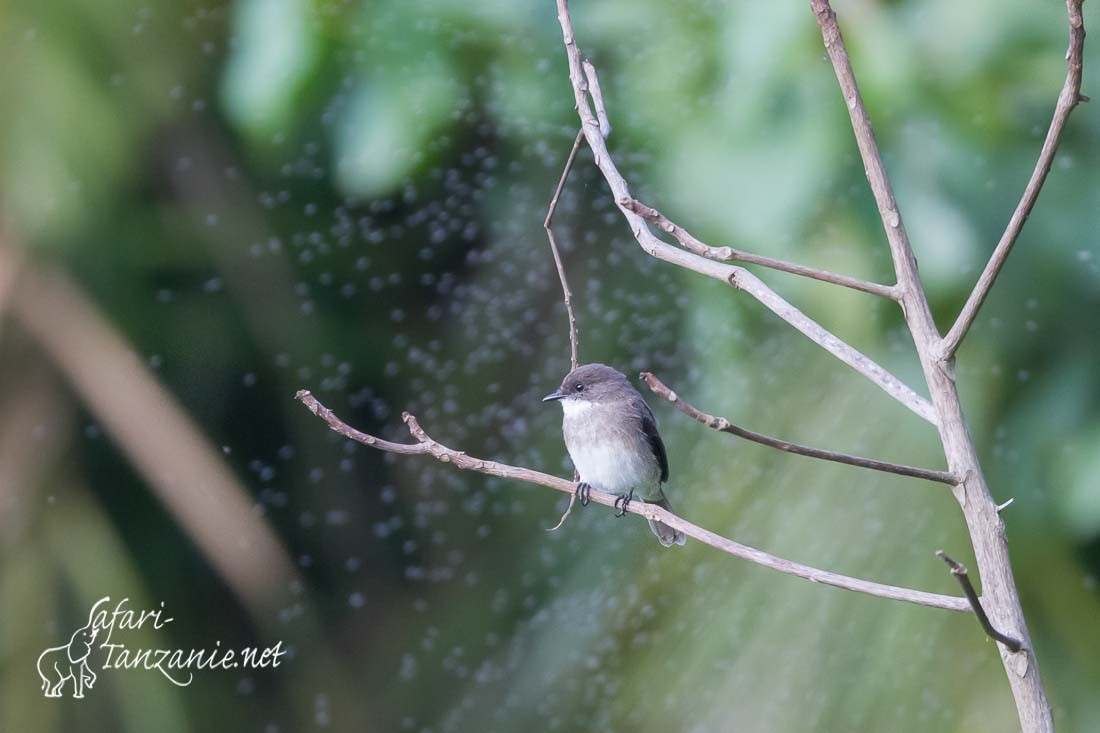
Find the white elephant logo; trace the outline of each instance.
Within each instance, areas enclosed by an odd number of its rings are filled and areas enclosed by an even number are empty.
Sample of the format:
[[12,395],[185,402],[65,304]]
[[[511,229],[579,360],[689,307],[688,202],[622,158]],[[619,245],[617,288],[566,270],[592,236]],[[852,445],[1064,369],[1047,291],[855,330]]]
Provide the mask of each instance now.
[[46,649],[38,658],[37,669],[42,681],[41,688],[46,697],[55,698],[61,697],[63,688],[67,681],[72,681],[72,698],[84,698],[84,689],[91,689],[96,680],[96,676],[88,664],[94,641],[99,629],[94,626],[90,617],[88,624],[76,630],[67,644]]

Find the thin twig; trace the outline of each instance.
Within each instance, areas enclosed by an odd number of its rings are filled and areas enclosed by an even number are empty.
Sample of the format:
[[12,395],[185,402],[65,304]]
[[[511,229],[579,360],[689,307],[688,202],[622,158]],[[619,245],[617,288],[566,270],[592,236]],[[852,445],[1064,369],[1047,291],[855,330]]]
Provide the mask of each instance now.
[[1021,198],[991,257],[956,320],[944,338],[940,350],[940,360],[947,360],[953,356],[970,328],[1012,249],[1038,197],[1050,170],[1065,126],[1070,114],[1079,102],[1088,100],[1081,93],[1085,31],[1082,16],[1082,0],[1066,0],[1069,19],[1069,46],[1067,54],[1068,67],[1066,79],[1057,101],[1055,110],[1036,164]]
[[[544,222],[544,226],[552,252],[562,289],[564,302],[568,317],[571,364],[571,369],[578,368],[578,342],[576,321],[571,302],[572,296],[561,256],[552,229],[552,220],[559,199],[570,172],[581,143],[584,138],[583,131],[578,131],[557,186],[550,202]],[[555,527],[547,528],[548,532],[558,531],[571,513],[576,499],[575,494],[571,494],[568,505]],[[602,105],[602,98],[596,85],[596,97]],[[574,476],[575,483],[580,478],[575,471]]]
[[[971,607],[965,598],[931,593],[882,584],[829,572],[783,559],[723,537],[686,521],[654,504],[636,501],[628,504],[627,511],[664,523],[705,544],[732,555],[775,570],[823,584],[885,598],[954,611],[970,611]],[[404,413],[402,418],[417,442],[413,444],[394,443],[351,428],[306,390],[300,390],[296,396],[311,412],[325,421],[332,430],[348,439],[385,451],[408,455],[428,455],[457,468],[534,484],[571,494],[575,491],[575,484],[565,479],[529,469],[476,458],[447,447],[429,437],[410,413]],[[592,501],[610,507],[615,507],[616,495],[592,489],[590,496]]]
[[566,182],[581,143],[584,138],[583,131],[579,131],[577,135],[558,183],[549,205],[548,211],[544,221],[544,226],[552,252],[563,293],[563,298],[568,317],[571,360],[571,368],[576,369],[578,365],[578,343],[576,322],[571,302],[572,296],[561,256],[552,229],[552,220],[560,196]]
[[969,578],[966,567],[947,556],[943,550],[937,550],[936,555],[945,561],[949,567],[951,572],[958,581],[971,606],[973,611],[986,634],[993,639],[1003,644],[1012,652],[1019,652],[1024,647],[1021,641],[1000,632],[994,628],[983,608],[978,595]]
[[898,298],[896,288],[835,273],[748,252],[726,246],[714,247],[706,244],[669,219],[659,211],[634,199],[619,200],[620,206],[641,216],[658,228],[670,234],[686,249],[709,259],[721,261],[735,261],[753,264],[845,287],[894,300]]
[[[936,413],[930,403],[868,357],[852,347],[811,319],[781,297],[746,269],[738,266],[715,262],[662,241],[651,232],[644,218],[620,205],[636,239],[644,251],[655,258],[727,283],[749,295],[841,361],[860,373],[906,407],[933,425],[937,423]],[[588,84],[584,77],[580,53],[576,45],[566,0],[557,0],[558,17],[569,64],[569,75],[585,138],[593,152],[594,160],[608,185],[616,202],[632,199],[627,183],[617,168],[599,131],[599,125],[589,105]]]
[[[570,515],[576,500],[576,493],[570,495],[568,504],[564,512],[561,516],[558,523],[553,527],[544,529],[548,532],[554,532],[561,528],[566,520]],[[579,480],[575,473],[575,482]]]
[[900,475],[924,479],[950,485],[958,484],[958,478],[951,473],[898,464],[815,448],[785,441],[734,425],[723,417],[717,417],[703,412],[679,398],[678,394],[664,384],[653,373],[641,372],[640,377],[654,393],[670,402],[680,411],[710,428],[789,453]]

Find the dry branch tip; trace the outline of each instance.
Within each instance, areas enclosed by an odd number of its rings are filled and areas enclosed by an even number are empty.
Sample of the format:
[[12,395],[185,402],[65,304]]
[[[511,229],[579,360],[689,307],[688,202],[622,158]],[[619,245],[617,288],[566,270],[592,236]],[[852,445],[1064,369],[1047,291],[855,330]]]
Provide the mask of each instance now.
[[980,599],[969,578],[967,570],[963,564],[953,560],[942,549],[935,552],[936,556],[942,559],[948,566],[952,575],[957,579],[965,594],[982,628],[989,637],[1001,643],[1012,652],[1020,652],[1023,648],[1022,642],[995,629],[981,605]]

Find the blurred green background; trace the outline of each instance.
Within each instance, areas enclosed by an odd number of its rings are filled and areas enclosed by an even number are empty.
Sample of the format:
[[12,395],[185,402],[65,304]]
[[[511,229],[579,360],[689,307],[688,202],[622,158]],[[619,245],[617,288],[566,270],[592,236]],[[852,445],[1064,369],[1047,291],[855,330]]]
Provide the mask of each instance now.
[[[411,409],[435,438],[474,455],[569,475],[556,407],[537,402],[569,368],[565,311],[541,223],[577,125],[559,30],[550,0],[241,0],[225,3],[8,0],[0,15],[0,557],[0,731],[460,731],[477,730],[1006,731],[1017,722],[998,654],[971,617],[824,588],[744,563],[696,543],[663,552],[642,521],[590,506],[550,534],[567,498],[540,488],[458,472],[428,459],[380,454],[340,439],[292,399],[306,387],[355,427],[406,441],[399,414]],[[891,283],[889,257],[834,78],[807,3],[575,0],[577,40],[598,66],[614,130],[609,146],[637,194],[706,240]],[[1014,253],[958,358],[961,389],[991,487],[1005,512],[1016,578],[1057,722],[1064,731],[1100,730],[1100,337],[1100,116],[1085,104],[1072,115],[1049,181]],[[949,325],[993,247],[1032,168],[1065,72],[1066,8],[1058,1],[838,0],[836,6],[941,329]],[[555,222],[578,308],[582,361],[606,361],[631,375],[648,368],[701,408],[790,440],[938,469],[943,463],[934,430],[742,294],[651,260],[639,249],[583,149]],[[945,487],[792,457],[716,434],[655,403],[671,459],[670,496],[684,517],[758,548],[830,570],[948,594],[958,591],[933,550],[973,563],[961,514]],[[64,642],[102,595],[151,609],[163,602],[174,623],[130,638],[158,649],[284,644],[290,651],[278,670],[200,672],[190,687],[175,687],[153,670],[104,670],[85,700],[42,698],[34,664],[41,650]],[[916,387],[922,379],[898,309],[873,297],[764,270],[758,274],[799,307]],[[1100,44],[1087,42],[1084,93],[1095,96]],[[1100,27],[1096,6],[1086,3],[1086,27]]]

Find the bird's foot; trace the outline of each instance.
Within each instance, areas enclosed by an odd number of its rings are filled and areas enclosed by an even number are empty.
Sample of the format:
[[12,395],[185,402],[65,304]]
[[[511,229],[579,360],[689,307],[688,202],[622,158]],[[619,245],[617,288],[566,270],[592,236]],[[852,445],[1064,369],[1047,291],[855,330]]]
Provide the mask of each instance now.
[[633,499],[633,489],[627,494],[618,496],[614,503],[614,507],[618,510],[614,517],[623,517],[627,512],[628,506]]
[[592,487],[587,482],[579,482],[576,486],[575,495],[582,506],[587,506],[590,501],[590,492]]

